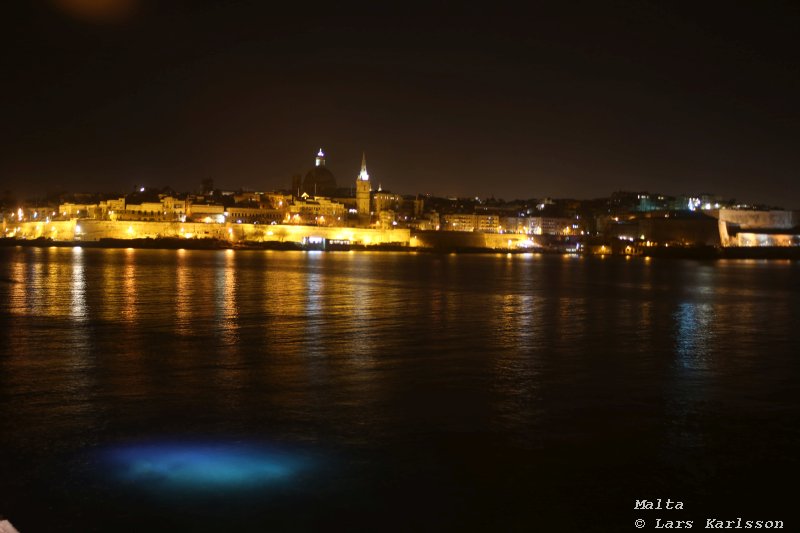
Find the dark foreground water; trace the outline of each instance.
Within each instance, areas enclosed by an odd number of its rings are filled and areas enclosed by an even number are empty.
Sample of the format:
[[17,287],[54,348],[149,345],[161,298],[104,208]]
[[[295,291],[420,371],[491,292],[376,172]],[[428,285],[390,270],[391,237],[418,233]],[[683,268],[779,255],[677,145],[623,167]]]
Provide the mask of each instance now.
[[[108,250],[7,248],[0,251],[0,511],[24,533],[43,531],[198,530],[240,531],[329,530],[636,531],[633,520],[694,520],[696,530],[710,517],[785,521],[788,531],[800,528],[795,507],[800,441],[800,263],[784,261],[694,261],[542,256]],[[635,499],[682,500],[683,511],[633,511]]]

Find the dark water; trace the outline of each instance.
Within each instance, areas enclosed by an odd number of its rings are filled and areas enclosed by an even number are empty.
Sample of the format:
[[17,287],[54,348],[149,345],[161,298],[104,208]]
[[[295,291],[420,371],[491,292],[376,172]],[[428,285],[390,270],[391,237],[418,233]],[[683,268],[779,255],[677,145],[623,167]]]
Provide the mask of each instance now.
[[[800,263],[775,261],[691,261],[541,256],[36,249],[0,249],[0,511],[22,531],[217,530],[224,531],[343,530],[634,531],[633,519],[685,519],[725,518],[782,519],[798,527],[795,499],[800,443]],[[633,511],[635,498],[683,500],[684,511]]]

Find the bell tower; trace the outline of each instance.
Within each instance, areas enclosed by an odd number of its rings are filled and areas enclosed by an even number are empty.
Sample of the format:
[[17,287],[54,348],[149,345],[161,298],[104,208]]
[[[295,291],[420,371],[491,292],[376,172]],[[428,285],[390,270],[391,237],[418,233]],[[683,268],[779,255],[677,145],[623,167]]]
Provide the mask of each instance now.
[[362,161],[361,170],[356,181],[356,205],[359,218],[369,218],[371,212],[370,207],[371,185],[370,187],[369,175],[366,166],[365,154],[362,152]]

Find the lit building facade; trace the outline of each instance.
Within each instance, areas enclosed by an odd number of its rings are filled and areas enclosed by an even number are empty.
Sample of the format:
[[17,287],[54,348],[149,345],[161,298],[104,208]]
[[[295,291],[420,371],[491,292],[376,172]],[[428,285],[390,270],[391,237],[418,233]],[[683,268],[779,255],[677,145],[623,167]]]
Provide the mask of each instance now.
[[570,218],[554,217],[529,217],[528,222],[529,232],[536,235],[572,235],[576,233],[577,227],[576,221]]
[[311,224],[329,226],[340,226],[346,217],[346,208],[343,204],[324,198],[310,198],[304,194],[303,197],[294,200],[288,207],[285,213],[285,217],[284,222],[294,224]]
[[383,191],[379,188],[372,196],[372,201],[375,213],[378,213],[389,210],[396,211],[400,211],[403,206],[404,200],[401,195]]

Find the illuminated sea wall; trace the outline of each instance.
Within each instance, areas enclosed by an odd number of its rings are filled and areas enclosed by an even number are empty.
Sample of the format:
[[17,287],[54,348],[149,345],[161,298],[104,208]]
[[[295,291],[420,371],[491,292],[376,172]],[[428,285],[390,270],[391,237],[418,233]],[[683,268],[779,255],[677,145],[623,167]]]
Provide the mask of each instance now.
[[235,242],[274,242],[301,243],[308,239],[321,239],[345,241],[358,245],[384,245],[389,244],[425,248],[473,248],[510,249],[531,248],[536,246],[527,234],[499,234],[472,232],[452,232],[430,231],[412,232],[407,229],[378,229],[343,227],[326,227],[295,225],[272,225],[162,222],[140,221],[109,221],[72,219],[67,221],[37,222],[25,222],[4,228],[6,236],[30,240],[44,237],[55,241],[81,241],[90,242],[105,239],[211,238]]
[[531,236],[524,234],[506,234],[471,232],[441,231],[417,231],[412,234],[410,244],[414,247],[449,249],[468,248],[482,249],[486,248],[493,249],[516,249],[537,247]]
[[800,245],[800,235],[797,231],[796,227],[800,220],[798,212],[777,210],[769,211],[760,211],[721,209],[719,213],[718,226],[722,247],[795,247]]
[[71,220],[67,221],[61,221],[47,222],[43,221],[18,223],[14,224],[4,224],[3,231],[5,237],[15,237],[21,239],[29,239],[46,238],[59,241],[72,240],[74,239],[76,224],[76,220]]
[[410,241],[410,231],[406,229],[377,229],[342,227],[324,227],[310,226],[276,225],[230,224],[228,230],[232,241],[243,240],[261,242],[277,241],[282,242],[302,242],[308,238],[321,238],[332,240],[348,241],[354,244],[368,245],[389,244],[408,245]]
[[725,222],[736,225],[744,229],[773,228],[790,229],[799,223],[796,213],[792,211],[780,210],[770,210],[720,209],[718,216],[719,222]]
[[272,225],[162,222],[77,220],[73,219],[68,221],[38,222],[25,222],[4,228],[6,236],[27,239],[47,238],[56,241],[97,241],[101,239],[188,238],[212,238],[226,240],[233,242],[250,241],[255,242],[301,242],[310,238],[348,241],[354,244],[369,245],[389,244],[408,245],[410,241],[410,231],[406,229],[341,228],[293,225]]
[[[428,231],[411,231],[407,229],[383,229],[326,227],[295,225],[272,225],[130,221],[106,221],[73,219],[66,221],[51,221],[24,222],[3,227],[5,236],[28,240],[43,238],[63,242],[94,242],[104,239],[157,239],[161,238],[216,239],[232,242],[271,242],[302,243],[308,240],[321,239],[344,241],[357,245],[371,246],[378,245],[390,245],[408,246],[412,248],[517,250],[540,248],[540,243],[535,242],[531,236],[523,234],[503,234],[472,232]],[[736,236],[728,236],[726,224],[720,220],[718,231],[703,232],[706,244],[719,245],[720,233],[723,246],[796,246],[798,236],[793,234],[762,236],[754,232],[746,232]],[[687,234],[698,235],[697,228],[693,228]],[[680,229],[688,229],[679,224]]]

